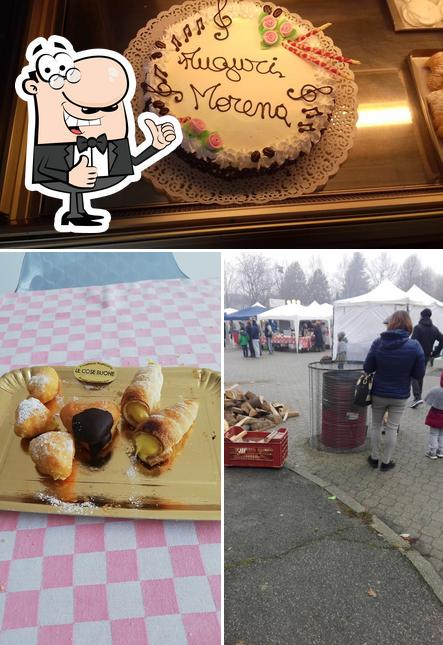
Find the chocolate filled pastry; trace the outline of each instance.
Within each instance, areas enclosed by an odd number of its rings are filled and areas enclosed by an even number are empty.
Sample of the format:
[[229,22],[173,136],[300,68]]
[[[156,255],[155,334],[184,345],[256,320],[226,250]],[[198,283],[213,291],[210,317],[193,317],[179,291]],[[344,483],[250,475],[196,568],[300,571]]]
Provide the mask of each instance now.
[[65,480],[72,473],[73,462],[75,451],[73,439],[69,433],[60,431],[50,431],[35,438],[30,442],[29,449],[29,453],[37,468],[41,474],[48,475],[55,480]]
[[49,410],[37,399],[31,397],[20,402],[16,410],[15,419],[14,431],[17,436],[28,439],[35,437],[47,431],[49,427],[52,416]]
[[198,401],[188,399],[177,403],[173,406],[165,409],[156,414],[150,416],[148,420],[137,427],[134,437],[136,455],[142,462],[151,467],[164,463],[171,457],[174,449],[190,429],[197,416],[199,405]]
[[133,427],[137,426],[148,419],[150,415],[159,409],[161,392],[163,381],[163,376],[160,364],[151,361],[146,368],[144,368],[137,373],[131,383],[126,389],[123,394],[121,405],[122,415],[126,422]]
[[120,410],[113,402],[98,401],[94,402],[72,402],[63,407],[60,413],[62,423],[73,436],[76,443],[88,457],[91,462],[104,458],[108,453],[117,430],[117,423],[120,417]]
[[59,378],[57,373],[53,367],[45,367],[33,368],[31,372],[31,377],[28,382],[27,386],[30,396],[35,398],[45,404],[55,398],[59,390]]

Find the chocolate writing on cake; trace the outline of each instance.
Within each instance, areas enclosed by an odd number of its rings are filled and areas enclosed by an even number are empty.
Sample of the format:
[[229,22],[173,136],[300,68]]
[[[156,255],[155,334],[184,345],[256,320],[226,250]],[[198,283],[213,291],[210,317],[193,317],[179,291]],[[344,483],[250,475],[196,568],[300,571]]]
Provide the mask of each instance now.
[[201,99],[206,99],[209,108],[223,113],[233,110],[238,113],[253,118],[258,114],[261,119],[281,119],[289,129],[292,125],[288,120],[288,111],[285,105],[281,104],[274,106],[268,101],[264,102],[260,101],[255,103],[249,99],[233,96],[230,94],[226,96],[217,96],[217,91],[222,86],[220,82],[201,91],[192,84],[189,85],[194,95],[195,101],[194,109],[199,110]]
[[[317,87],[311,84],[307,84],[302,87],[299,95],[295,95],[295,90],[291,88],[287,90],[287,96],[292,100],[297,101],[302,100],[311,104],[315,102],[319,94],[328,95],[332,93],[333,89],[331,86],[325,86]],[[321,117],[324,113],[320,111],[317,106],[312,105],[308,108],[303,108],[302,111],[307,121],[298,123],[298,130],[300,133],[307,132],[313,132],[315,128],[311,120],[317,117]]]
[[167,79],[168,75],[165,71],[161,70],[157,64],[154,64],[154,78],[158,81],[156,87],[151,85],[147,84],[147,89],[153,94],[164,97],[169,97],[174,95],[174,100],[178,103],[183,100],[183,93],[178,90],[174,90],[169,83]]
[[266,59],[262,60],[254,60],[247,58],[234,58],[228,61],[224,56],[217,56],[213,58],[209,56],[198,56],[201,49],[199,46],[195,51],[189,52],[182,52],[178,60],[178,64],[183,65],[185,70],[191,69],[196,70],[209,70],[213,72],[223,72],[230,81],[234,82],[238,82],[242,80],[242,72],[256,72],[262,75],[270,74],[276,75],[280,78],[286,78],[276,67],[277,56],[270,61]]
[[214,38],[218,40],[224,40],[228,38],[229,34],[229,28],[232,23],[231,17],[227,15],[222,15],[222,12],[225,8],[227,4],[227,0],[217,0],[217,11],[215,15],[213,20],[216,25],[222,31],[219,31],[214,34]]

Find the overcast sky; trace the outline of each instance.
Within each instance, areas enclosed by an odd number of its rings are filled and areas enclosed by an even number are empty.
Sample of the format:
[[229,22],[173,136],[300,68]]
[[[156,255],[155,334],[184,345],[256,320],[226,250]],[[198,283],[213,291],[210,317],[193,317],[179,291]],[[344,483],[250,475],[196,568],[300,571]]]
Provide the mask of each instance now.
[[[308,270],[310,266],[310,262],[313,257],[319,257],[322,263],[323,269],[326,273],[330,275],[336,272],[342,258],[346,255],[350,257],[353,253],[358,251],[362,253],[369,262],[382,252],[387,252],[390,258],[399,266],[409,255],[417,254],[421,261],[424,268],[429,266],[437,273],[443,273],[442,253],[441,249],[369,249],[316,249],[272,250],[260,249],[249,252],[254,254],[261,253],[270,258],[277,263],[287,263],[298,261],[304,270]],[[225,259],[230,262],[243,253],[237,250],[230,251],[225,249],[224,254]]]

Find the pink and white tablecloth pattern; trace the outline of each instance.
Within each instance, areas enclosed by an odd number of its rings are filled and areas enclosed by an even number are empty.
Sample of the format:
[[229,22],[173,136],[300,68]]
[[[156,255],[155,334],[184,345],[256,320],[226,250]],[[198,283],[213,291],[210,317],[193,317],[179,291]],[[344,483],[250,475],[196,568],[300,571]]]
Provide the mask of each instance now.
[[[220,522],[127,520],[0,512],[0,645],[206,645],[218,645],[220,641]],[[116,365],[143,365],[150,357],[165,365],[197,365],[220,370],[220,282],[214,279],[152,281],[107,286],[7,294],[0,299],[0,373],[14,368],[40,364],[75,364],[88,360],[101,360]]]

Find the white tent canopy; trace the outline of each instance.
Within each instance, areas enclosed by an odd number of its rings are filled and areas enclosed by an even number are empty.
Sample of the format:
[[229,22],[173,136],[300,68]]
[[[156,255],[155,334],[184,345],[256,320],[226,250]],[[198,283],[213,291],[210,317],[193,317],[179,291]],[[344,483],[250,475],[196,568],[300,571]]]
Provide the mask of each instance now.
[[232,308],[228,308],[224,309],[224,314],[229,315],[233,314],[234,313],[239,310]]
[[410,301],[409,311],[414,324],[418,322],[421,310],[425,307],[430,308],[432,312],[432,321],[443,333],[443,303],[428,294],[418,286],[414,285],[406,292]]
[[298,352],[299,344],[299,330],[300,322],[308,320],[321,320],[327,322],[329,330],[329,335],[331,338],[331,323],[333,315],[333,309],[332,305],[324,304],[320,305],[315,301],[308,306],[304,306],[300,304],[289,304],[280,306],[258,314],[257,318],[260,320],[266,320],[268,319],[289,321],[293,322],[296,339],[296,347]]
[[368,350],[373,340],[387,328],[383,323],[394,311],[403,309],[409,311],[414,325],[418,323],[420,316],[420,311],[425,307],[429,307],[433,312],[433,318],[434,324],[443,326],[443,305],[415,285],[407,292],[400,289],[387,279],[375,288],[367,293],[360,296],[335,301],[333,306],[334,314],[334,325],[333,358],[337,355],[337,336],[339,332],[345,332],[348,340],[348,349],[347,356],[348,360],[364,360]]

